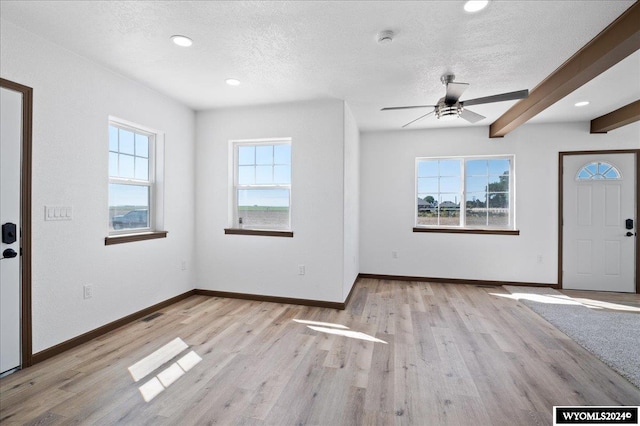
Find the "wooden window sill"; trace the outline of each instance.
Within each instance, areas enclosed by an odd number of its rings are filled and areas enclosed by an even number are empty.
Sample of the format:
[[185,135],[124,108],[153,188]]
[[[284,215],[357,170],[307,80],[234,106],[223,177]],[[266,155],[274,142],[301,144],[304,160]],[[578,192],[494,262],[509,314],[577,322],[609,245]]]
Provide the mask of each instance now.
[[113,235],[105,237],[105,245],[110,245],[126,243],[155,239],[162,238],[166,238],[168,231],[153,231],[150,232],[131,234]]
[[228,228],[224,229],[225,234],[230,235],[244,235],[263,236],[282,237],[286,237],[293,238],[293,231],[282,231],[268,230],[250,229]]
[[414,227],[413,232],[440,233],[450,233],[473,234],[496,235],[519,235],[521,231],[517,230],[484,229],[462,228],[441,228],[419,227]]

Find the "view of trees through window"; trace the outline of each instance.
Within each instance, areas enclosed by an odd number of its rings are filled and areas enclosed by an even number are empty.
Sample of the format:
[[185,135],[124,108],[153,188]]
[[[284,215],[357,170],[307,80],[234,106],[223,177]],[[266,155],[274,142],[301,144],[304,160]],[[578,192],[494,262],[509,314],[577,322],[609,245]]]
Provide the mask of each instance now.
[[465,158],[443,159],[419,159],[417,163],[417,189],[416,226],[470,227],[493,228],[509,228],[512,223],[510,209],[512,193],[510,187],[511,175],[511,157],[502,158]]

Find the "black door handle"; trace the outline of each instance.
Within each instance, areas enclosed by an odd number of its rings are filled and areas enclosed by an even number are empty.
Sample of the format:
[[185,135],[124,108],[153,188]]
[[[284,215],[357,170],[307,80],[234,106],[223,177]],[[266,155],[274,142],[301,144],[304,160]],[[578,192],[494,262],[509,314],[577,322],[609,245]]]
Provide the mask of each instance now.
[[635,235],[633,232],[627,232],[626,235],[627,237],[631,237]]
[[3,250],[2,256],[3,259],[14,258],[18,255],[16,251],[10,248]]

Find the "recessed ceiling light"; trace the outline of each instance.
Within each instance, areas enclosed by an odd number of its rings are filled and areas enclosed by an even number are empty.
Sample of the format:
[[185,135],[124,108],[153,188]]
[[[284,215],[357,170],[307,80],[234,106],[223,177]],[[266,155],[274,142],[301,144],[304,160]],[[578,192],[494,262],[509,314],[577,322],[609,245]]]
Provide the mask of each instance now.
[[487,0],[470,0],[466,2],[464,6],[464,10],[471,13],[477,12],[483,9],[488,5],[489,1]]
[[192,45],[193,41],[188,37],[181,35],[173,35],[172,37],[171,35],[171,40],[177,45],[183,47],[188,47]]
[[590,102],[588,101],[583,101],[575,103],[575,106],[578,107],[582,107],[588,105],[589,105]]
[[232,78],[230,78],[225,80],[226,84],[227,84],[231,86],[236,86],[240,85],[240,81],[236,79]]

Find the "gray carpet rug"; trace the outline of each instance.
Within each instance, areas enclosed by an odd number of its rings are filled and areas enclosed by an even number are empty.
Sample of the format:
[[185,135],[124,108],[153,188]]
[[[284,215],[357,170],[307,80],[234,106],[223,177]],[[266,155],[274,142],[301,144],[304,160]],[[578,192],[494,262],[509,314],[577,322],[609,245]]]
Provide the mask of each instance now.
[[615,312],[590,308],[553,289],[529,287],[504,286],[504,288],[530,308],[623,376],[640,389],[640,313],[624,312]]

